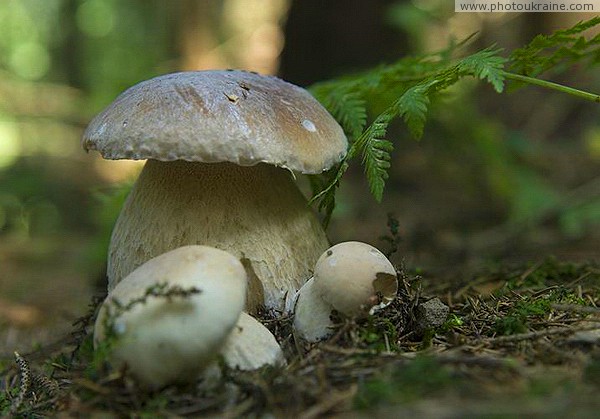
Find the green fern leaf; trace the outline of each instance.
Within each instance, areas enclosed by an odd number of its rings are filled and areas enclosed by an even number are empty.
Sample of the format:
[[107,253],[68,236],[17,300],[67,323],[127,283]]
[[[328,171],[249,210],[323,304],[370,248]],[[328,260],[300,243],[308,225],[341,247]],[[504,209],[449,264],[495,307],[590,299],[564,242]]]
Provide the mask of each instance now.
[[[341,90],[336,94],[340,96],[337,99],[333,114],[340,123],[348,135],[352,138],[357,138],[363,130],[366,124],[367,114],[365,101],[361,98],[359,92],[344,92]],[[333,95],[334,101],[336,95]]]
[[427,114],[428,107],[430,102],[428,95],[429,88],[432,83],[429,83],[425,85],[417,85],[407,90],[394,104],[397,114],[403,118],[414,138],[419,139],[422,137]]
[[360,93],[353,84],[343,84],[336,86],[325,86],[327,85],[316,86],[311,89],[312,93],[340,124],[348,136],[352,138],[357,138],[363,130],[366,124],[367,115],[366,104]]
[[596,16],[586,21],[581,21],[576,24],[570,28],[565,29],[556,31],[554,34],[558,36],[563,35],[568,35],[579,34],[600,24],[600,16]]
[[[501,49],[491,47],[457,60],[453,59],[455,50],[465,43],[453,44],[445,51],[413,57],[405,57],[390,65],[383,65],[361,74],[357,74],[314,85],[310,89],[313,94],[341,124],[350,140],[350,148],[344,160],[337,168],[319,176],[312,181],[314,195],[310,203],[317,203],[319,209],[325,211],[327,223],[335,205],[335,193],[352,159],[360,156],[371,191],[377,201],[381,200],[391,162],[392,143],[385,139],[389,124],[396,118],[403,118],[412,136],[418,139],[422,136],[431,100],[441,92],[464,78],[471,76],[489,83],[499,93],[504,90],[506,78],[518,83],[528,83],[558,90],[587,99],[597,101],[596,95],[526,76],[586,59],[592,63],[600,63],[600,34],[588,40],[580,35],[583,31],[600,24],[600,16],[548,36],[537,36],[528,46],[514,51],[507,60],[500,55]],[[367,125],[368,113],[378,115],[371,124]],[[504,69],[510,64],[510,72]]]
[[504,66],[507,60],[499,55],[501,49],[487,48],[463,59],[459,62],[458,67],[459,71],[472,75],[482,80],[487,80],[499,94],[504,90]]
[[349,166],[346,157],[336,168],[332,169],[325,173],[318,175],[310,175],[309,178],[313,192],[313,196],[309,201],[309,206],[316,203],[319,211],[324,213],[323,225],[326,229],[328,225],[335,207],[335,195],[340,183],[341,179]]
[[372,138],[368,148],[363,156],[363,162],[370,190],[377,202],[381,202],[385,187],[385,183],[389,176],[388,171],[391,166],[390,162],[393,145],[390,141],[378,138]]
[[557,31],[550,35],[538,35],[526,46],[513,51],[509,58],[511,64],[510,68],[513,72],[532,76],[536,76],[550,69],[556,69],[559,63],[573,64],[591,56],[591,62],[596,64],[597,60],[593,57],[600,57],[600,34],[588,40],[579,34],[595,26],[600,25],[600,15],[589,20],[580,22],[571,28]]
[[386,134],[389,123],[396,115],[396,109],[390,108],[376,118],[376,119],[363,133],[359,139],[355,142],[355,148],[362,156],[362,162],[364,166],[367,179],[372,194],[379,203],[382,199],[385,182],[389,176],[387,171],[390,167],[391,153],[393,149],[392,143],[384,138]]

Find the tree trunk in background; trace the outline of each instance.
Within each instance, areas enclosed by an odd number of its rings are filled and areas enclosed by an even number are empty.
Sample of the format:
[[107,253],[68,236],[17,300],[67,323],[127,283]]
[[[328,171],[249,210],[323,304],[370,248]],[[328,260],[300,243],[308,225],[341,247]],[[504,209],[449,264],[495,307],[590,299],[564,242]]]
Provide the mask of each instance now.
[[54,71],[61,74],[61,78],[70,86],[78,88],[87,87],[83,86],[84,82],[82,72],[81,39],[81,35],[78,30],[75,20],[76,12],[79,3],[75,0],[68,0],[63,3],[61,10],[61,29],[64,34],[64,41],[60,45],[60,51],[52,53],[55,57],[57,54],[60,58],[58,61]]
[[394,0],[354,0],[327,2],[320,0],[295,0],[292,4],[285,27],[285,44],[281,59],[280,76],[295,84],[306,85],[347,72],[368,68],[384,62],[391,62],[406,54],[406,37],[396,29],[385,24],[387,10]]
[[283,45],[283,33],[281,25],[287,15],[289,0],[185,0],[177,3],[181,24],[177,26],[181,57],[181,68],[185,70],[236,68],[267,74],[275,74],[279,64],[279,55]]
[[216,27],[219,23],[219,10],[222,2],[213,0],[207,1],[187,0],[183,0],[176,3],[179,7],[179,34],[180,66],[181,70],[196,70],[212,68],[221,68],[226,65],[218,54],[212,53],[219,43],[217,29]]

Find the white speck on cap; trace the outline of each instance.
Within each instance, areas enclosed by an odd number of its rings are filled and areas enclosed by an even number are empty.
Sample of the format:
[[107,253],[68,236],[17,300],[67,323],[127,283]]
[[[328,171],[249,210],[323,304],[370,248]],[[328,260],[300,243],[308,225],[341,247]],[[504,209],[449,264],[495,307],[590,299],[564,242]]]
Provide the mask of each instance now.
[[374,248],[369,250],[369,253],[377,258],[382,259],[387,259],[378,249]]
[[307,119],[306,119],[302,121],[302,125],[307,131],[312,132],[316,132],[316,127],[313,122]]

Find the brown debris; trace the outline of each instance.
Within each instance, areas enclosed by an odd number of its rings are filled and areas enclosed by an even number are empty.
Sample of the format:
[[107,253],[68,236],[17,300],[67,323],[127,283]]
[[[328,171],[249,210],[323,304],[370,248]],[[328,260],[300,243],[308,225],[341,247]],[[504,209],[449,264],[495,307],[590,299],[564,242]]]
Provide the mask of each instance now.
[[[370,390],[369,383],[404,374],[424,359],[449,375],[452,385],[447,389],[433,382],[433,397],[446,408],[454,403],[466,412],[485,409],[479,403],[499,397],[525,397],[523,412],[529,411],[526,395],[531,393],[530,387],[540,380],[547,380],[559,390],[548,393],[548,397],[582,398],[591,406],[595,399],[587,398],[590,390],[580,377],[591,376],[600,356],[597,342],[577,338],[580,333],[597,331],[599,326],[600,283],[596,269],[591,276],[577,270],[572,280],[561,283],[549,279],[537,285],[530,283],[542,263],[517,274],[505,275],[503,286],[498,288],[499,275],[488,275],[489,280],[497,289],[490,293],[479,294],[475,288],[485,285],[485,274],[473,285],[447,283],[444,289],[438,281],[435,290],[437,297],[432,297],[427,283],[400,273],[400,289],[398,297],[389,306],[367,319],[355,320],[337,317],[338,330],[328,341],[308,345],[295,337],[291,326],[293,318],[271,310],[259,313],[260,320],[273,332],[286,354],[288,367],[246,372],[225,370],[220,378],[185,387],[169,387],[155,393],[143,393],[128,376],[126,371],[110,372],[85,353],[89,336],[84,333],[91,320],[89,315],[76,325],[78,332],[66,341],[57,353],[74,354],[65,367],[54,370],[54,376],[49,378],[56,386],[32,384],[41,392],[28,404],[22,403],[19,412],[56,415],[58,411],[77,416],[102,412],[117,416],[149,414],[157,416],[183,416],[216,415],[227,417],[260,416],[269,413],[276,417],[298,417],[311,418],[347,414],[356,407],[357,396],[364,400]],[[442,316],[426,331],[417,328],[424,309],[430,306],[444,312],[449,305],[451,314]],[[1,374],[0,389],[16,388],[20,374],[18,368],[12,367]],[[432,373],[428,370],[413,377],[415,389],[426,384]],[[569,393],[559,387],[564,382],[572,383],[577,393]],[[403,404],[397,409],[410,409],[411,404],[401,398],[391,402]],[[383,392],[399,391],[392,380]],[[68,396],[56,383],[68,389]]]

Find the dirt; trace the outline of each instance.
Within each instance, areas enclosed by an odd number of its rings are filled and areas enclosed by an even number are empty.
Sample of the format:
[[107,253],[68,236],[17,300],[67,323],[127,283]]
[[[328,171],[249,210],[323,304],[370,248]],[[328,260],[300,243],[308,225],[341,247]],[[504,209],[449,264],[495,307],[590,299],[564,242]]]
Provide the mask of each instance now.
[[[98,299],[73,329],[55,344],[22,354],[26,367],[17,365],[12,356],[3,356],[2,363],[0,409],[4,414],[14,413],[29,417],[62,415],[66,417],[102,414],[108,417],[171,417],[207,415],[256,417],[271,414],[277,417],[381,417],[415,415],[420,417],[547,416],[594,417],[600,404],[596,395],[600,387],[600,266],[593,263],[575,264],[548,258],[533,264],[482,270],[469,277],[443,278],[399,271],[400,291],[394,303],[368,319],[358,320],[339,318],[337,333],[326,341],[308,345],[294,336],[290,318],[262,312],[261,320],[274,333],[285,351],[288,367],[246,372],[223,370],[221,376],[184,387],[170,387],[150,394],[142,392],[125,373],[108,369],[104,360],[94,356],[89,333]],[[442,325],[423,328],[418,315],[436,299],[450,311]],[[29,388],[21,388],[27,367],[32,371]]]

